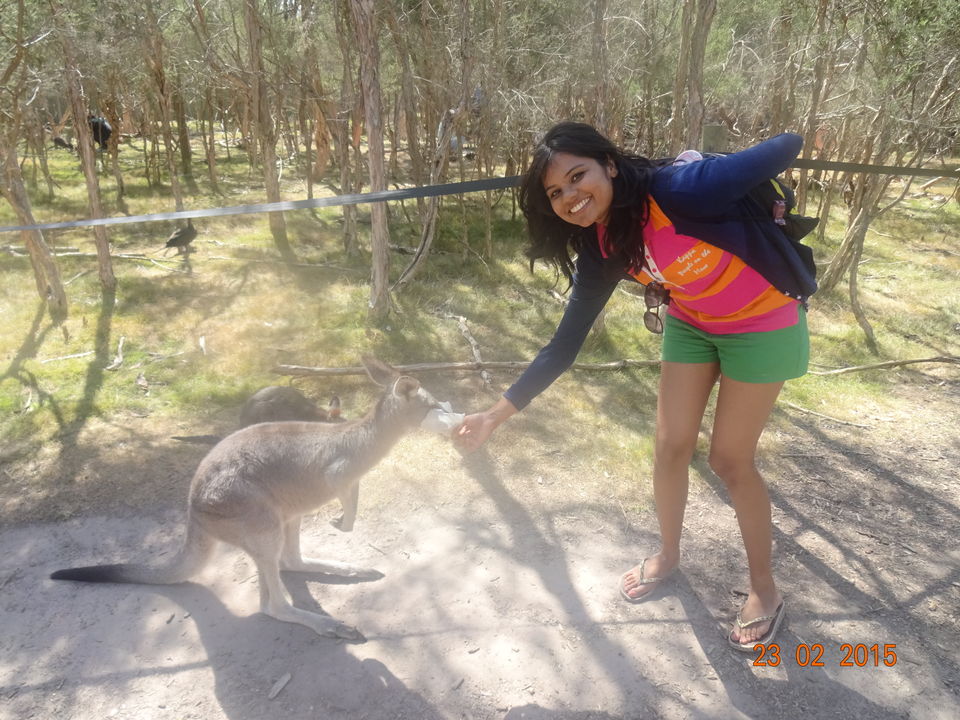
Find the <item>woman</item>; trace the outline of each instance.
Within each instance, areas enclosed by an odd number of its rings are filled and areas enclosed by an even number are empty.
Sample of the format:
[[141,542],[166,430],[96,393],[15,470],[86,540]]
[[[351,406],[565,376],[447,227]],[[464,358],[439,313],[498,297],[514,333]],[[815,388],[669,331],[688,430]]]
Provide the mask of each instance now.
[[[708,463],[725,483],[736,511],[748,560],[751,589],[727,641],[744,652],[772,640],[784,616],[784,603],[774,581],[771,564],[772,533],[769,495],[754,462],[757,443],[784,381],[805,374],[809,355],[804,302],[816,288],[809,251],[786,237],[770,213],[746,196],[752,188],[787,169],[800,151],[803,139],[793,134],[780,135],[736,154],[700,159],[699,153],[684,153],[674,164],[660,165],[623,152],[588,124],[562,123],[552,128],[538,145],[519,192],[531,239],[528,257],[550,261],[572,281],[572,294],[554,337],[494,407],[466,417],[455,436],[465,451],[476,450],[502,422],[523,408],[572,364],[594,321],[621,279],[646,284],[646,327],[664,334],[659,392],[653,484],[662,547],[621,576],[620,592],[628,602],[649,600],[679,564],[681,532],[688,487],[688,471],[708,397],[716,380],[720,380]],[[658,307],[667,303],[666,321],[661,321]]]

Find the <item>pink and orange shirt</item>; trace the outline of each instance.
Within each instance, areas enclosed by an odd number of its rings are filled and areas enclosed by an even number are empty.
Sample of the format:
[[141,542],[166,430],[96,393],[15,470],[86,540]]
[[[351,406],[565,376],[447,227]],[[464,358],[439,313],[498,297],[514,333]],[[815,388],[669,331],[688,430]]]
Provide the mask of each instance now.
[[[696,238],[678,234],[673,224],[651,196],[649,202],[649,219],[643,230],[646,258],[645,267],[628,272],[641,283],[660,282],[670,291],[669,315],[705,331],[716,334],[771,331],[791,326],[798,322],[798,301],[781,293],[759,274],[734,255]],[[604,226],[597,225],[601,254],[608,256]]]

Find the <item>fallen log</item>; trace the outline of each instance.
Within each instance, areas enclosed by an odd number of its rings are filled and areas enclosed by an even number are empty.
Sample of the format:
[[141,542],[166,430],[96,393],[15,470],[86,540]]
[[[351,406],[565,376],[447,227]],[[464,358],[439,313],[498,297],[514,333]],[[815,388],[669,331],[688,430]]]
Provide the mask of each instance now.
[[[418,373],[496,370],[523,370],[529,365],[530,361],[489,361],[477,362],[452,362],[422,363],[403,365],[392,365],[395,369],[401,372],[414,374]],[[280,375],[295,376],[332,376],[365,375],[366,371],[362,366],[335,368],[314,367],[284,364],[274,367],[273,372]],[[574,363],[572,369],[593,371],[616,370],[635,368],[659,367],[660,360],[650,361],[625,359],[604,363]]]
[[864,365],[848,367],[825,371],[809,371],[810,375],[828,376],[875,369],[886,369],[920,363],[937,363],[960,364],[960,357],[956,356],[936,356],[936,357],[908,360],[896,360]]
[[[467,362],[450,362],[420,363],[394,366],[399,372],[420,373],[501,370],[525,370],[530,361],[469,361]],[[865,365],[848,367],[824,371],[808,371],[810,375],[829,376],[875,369],[885,369],[921,363],[937,363],[960,364],[960,356],[938,356],[936,357],[908,360],[897,360]],[[333,368],[327,367],[316,367],[284,364],[274,367],[272,373],[288,376],[332,376],[365,375],[366,371],[362,366]],[[624,359],[602,363],[574,363],[571,369],[591,371],[623,370],[630,368],[647,368],[660,366],[660,360],[641,360]]]

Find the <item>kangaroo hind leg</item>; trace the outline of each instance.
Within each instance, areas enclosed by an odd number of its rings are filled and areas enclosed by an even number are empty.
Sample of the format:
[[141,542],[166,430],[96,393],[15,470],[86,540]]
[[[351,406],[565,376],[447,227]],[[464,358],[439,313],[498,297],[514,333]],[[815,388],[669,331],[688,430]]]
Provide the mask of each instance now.
[[279,526],[272,532],[264,530],[245,539],[244,548],[252,557],[257,567],[260,590],[260,612],[284,622],[295,623],[308,627],[319,635],[327,637],[337,637],[352,640],[363,640],[363,636],[356,629],[329,616],[297,608],[292,603],[290,596],[280,578],[279,562],[283,548],[283,532]]
[[316,573],[320,573],[343,577],[374,580],[384,577],[383,573],[374,569],[357,566],[336,561],[305,558],[301,555],[300,544],[300,535],[301,517],[297,517],[287,521],[284,526],[284,543],[280,561],[280,568],[287,571]]

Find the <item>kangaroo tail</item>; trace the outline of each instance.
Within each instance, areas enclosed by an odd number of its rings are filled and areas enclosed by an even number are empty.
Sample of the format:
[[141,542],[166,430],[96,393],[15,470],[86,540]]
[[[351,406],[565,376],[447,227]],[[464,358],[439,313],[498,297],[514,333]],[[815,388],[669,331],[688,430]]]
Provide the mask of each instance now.
[[192,521],[188,521],[186,536],[178,553],[166,563],[157,565],[141,564],[117,564],[81,567],[59,570],[50,575],[51,579],[87,582],[114,583],[171,584],[184,582],[204,566],[217,541]]

